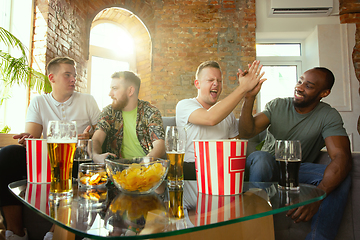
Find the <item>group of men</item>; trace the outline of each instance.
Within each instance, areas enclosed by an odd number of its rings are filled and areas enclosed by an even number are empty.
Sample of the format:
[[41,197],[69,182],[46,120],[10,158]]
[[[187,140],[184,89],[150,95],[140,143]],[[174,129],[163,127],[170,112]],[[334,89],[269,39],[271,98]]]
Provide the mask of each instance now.
[[[219,102],[223,84],[220,66],[216,61],[208,61],[200,64],[197,70],[194,83],[198,91],[197,97],[180,101],[176,107],[176,124],[187,128],[187,145],[184,162],[184,179],[195,179],[194,149],[191,140],[203,139],[250,138],[267,129],[267,135],[262,151],[257,151],[248,156],[246,166],[250,174],[250,181],[278,181],[278,167],[274,157],[274,139],[301,140],[303,157],[300,169],[300,182],[313,184],[326,192],[327,196],[324,200],[291,210],[287,214],[297,222],[312,220],[312,229],[306,239],[333,239],[336,235],[343,213],[351,183],[349,175],[352,163],[349,141],[339,112],[320,100],[330,94],[334,79],[332,72],[325,68],[316,68],[306,71],[300,78],[295,87],[294,98],[276,98],[267,104],[263,112],[251,115],[255,98],[265,80],[260,61],[254,61],[246,71],[238,70],[238,86],[226,97]],[[26,172],[24,140],[29,137],[46,138],[47,121],[52,120],[76,120],[80,138],[92,138],[94,146],[94,162],[103,162],[109,155],[120,158],[131,158],[141,156],[163,157],[165,153],[163,124],[160,112],[155,106],[138,98],[141,81],[137,75],[129,71],[113,73],[109,95],[114,101],[101,112],[92,96],[75,92],[76,73],[74,60],[66,58],[56,58],[49,62],[47,69],[52,88],[52,93],[39,96],[31,101],[26,118],[25,133],[16,136],[20,145],[4,147],[0,152],[0,205],[7,224],[7,239],[28,239],[22,224],[21,205],[7,189],[7,184],[26,177]],[[313,163],[324,144],[332,160],[328,166]],[[245,99],[238,122],[232,112],[244,97]]]

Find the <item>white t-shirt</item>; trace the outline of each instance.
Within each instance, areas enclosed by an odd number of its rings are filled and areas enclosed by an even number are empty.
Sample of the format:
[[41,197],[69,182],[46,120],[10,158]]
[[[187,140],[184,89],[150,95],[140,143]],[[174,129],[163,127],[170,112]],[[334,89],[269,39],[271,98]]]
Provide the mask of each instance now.
[[237,121],[233,113],[230,113],[226,118],[216,125],[212,126],[196,125],[188,122],[189,117],[193,111],[203,107],[195,98],[190,99],[186,99],[182,100],[177,104],[176,109],[176,126],[185,126],[187,133],[187,144],[186,151],[184,159],[185,162],[194,162],[194,146],[192,140],[196,140],[227,139],[236,137],[239,133],[238,132],[238,128]]
[[70,98],[65,102],[62,103],[58,102],[53,98],[52,93],[45,94],[38,96],[31,100],[27,113],[26,122],[33,122],[39,124],[43,126],[43,138],[46,139],[47,137],[47,128],[49,120],[57,120],[76,121],[78,134],[82,133],[88,125],[96,125],[100,112],[97,103],[92,95],[74,92]]

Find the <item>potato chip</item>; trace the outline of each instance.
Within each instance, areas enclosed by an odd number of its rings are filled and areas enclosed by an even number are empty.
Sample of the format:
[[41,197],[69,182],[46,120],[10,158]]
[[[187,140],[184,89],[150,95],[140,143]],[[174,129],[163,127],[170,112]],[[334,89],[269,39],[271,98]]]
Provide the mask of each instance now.
[[128,191],[141,191],[139,192],[147,191],[159,182],[161,178],[164,174],[166,169],[162,165],[161,163],[155,163],[150,165],[146,167],[139,164],[130,164],[130,167],[126,169],[121,172],[116,173],[113,177],[116,182],[121,185],[122,188]]

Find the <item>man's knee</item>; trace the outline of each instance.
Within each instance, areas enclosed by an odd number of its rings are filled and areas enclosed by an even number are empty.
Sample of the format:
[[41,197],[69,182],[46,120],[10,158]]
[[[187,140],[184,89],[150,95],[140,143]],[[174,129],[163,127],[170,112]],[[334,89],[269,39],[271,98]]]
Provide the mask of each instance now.
[[246,161],[246,165],[249,166],[257,164],[265,164],[273,161],[273,156],[267,152],[261,151],[255,151],[248,156]]
[[271,181],[275,180],[277,175],[278,169],[276,163],[276,162],[273,156],[267,152],[260,151],[256,151],[249,155],[246,162],[246,169],[247,173],[246,174],[248,177],[249,181],[253,182],[266,181]]

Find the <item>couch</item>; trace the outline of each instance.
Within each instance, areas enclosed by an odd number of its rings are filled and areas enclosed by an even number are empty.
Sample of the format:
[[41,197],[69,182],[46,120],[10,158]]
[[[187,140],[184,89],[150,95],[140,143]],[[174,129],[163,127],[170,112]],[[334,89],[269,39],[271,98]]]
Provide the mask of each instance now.
[[[351,172],[352,185],[349,194],[347,203],[339,231],[335,239],[338,240],[360,240],[360,163],[360,152],[352,152],[353,162],[353,166]],[[303,240],[310,230],[310,222],[304,222],[295,224],[291,218],[285,216],[286,212],[280,213],[273,216],[274,221],[275,237],[276,240],[286,240],[290,239],[294,240],[301,239]],[[256,146],[265,138],[266,133],[265,131],[248,140],[247,156],[248,155],[256,150]],[[317,159],[317,163],[324,164],[328,164],[331,160],[326,151],[322,151]],[[175,117],[163,117],[164,127],[171,125],[176,125]]]

